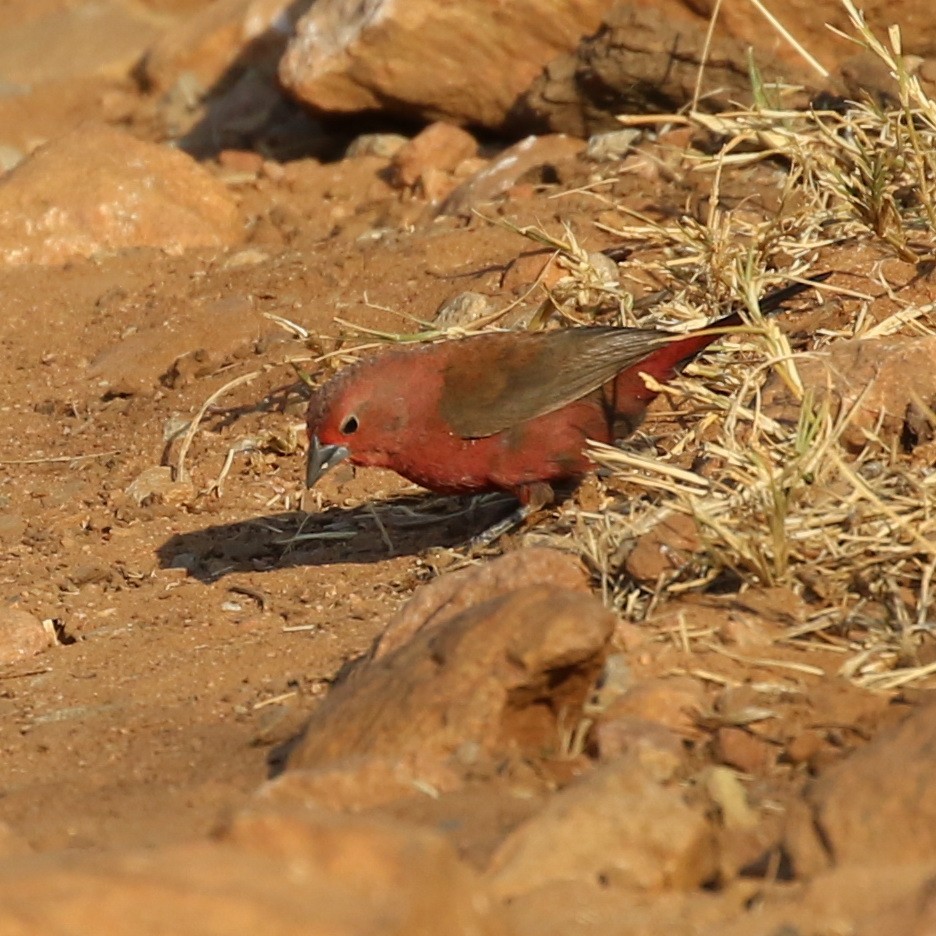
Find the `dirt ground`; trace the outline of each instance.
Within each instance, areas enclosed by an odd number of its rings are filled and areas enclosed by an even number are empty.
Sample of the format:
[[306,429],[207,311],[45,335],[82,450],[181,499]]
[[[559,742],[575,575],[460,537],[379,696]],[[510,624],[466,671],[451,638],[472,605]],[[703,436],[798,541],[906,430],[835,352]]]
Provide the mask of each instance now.
[[[452,297],[470,289],[502,303],[526,298],[536,270],[544,255],[515,232],[475,216],[436,216],[423,198],[387,183],[385,158],[365,156],[327,163],[309,159],[251,169],[210,158],[203,164],[233,192],[251,233],[240,248],[224,250],[127,249],[53,266],[0,266],[0,413],[0,601],[55,623],[57,646],[0,668],[0,819],[37,852],[165,845],[201,838],[243,806],[262,781],[277,775],[292,742],[346,663],[364,653],[418,586],[468,562],[465,541],[503,507],[429,495],[388,472],[342,468],[327,476],[313,492],[303,491],[305,386],[297,374],[323,352],[371,341],[364,329],[412,332]],[[819,770],[904,718],[920,693],[870,693],[835,677],[842,655],[831,644],[826,652],[771,649],[771,659],[806,668],[770,722],[770,744],[786,750],[806,731],[824,739],[755,782],[758,798],[787,801],[807,782],[801,763]],[[623,205],[663,218],[704,203],[706,185],[624,174],[592,193],[594,167],[582,162],[559,179],[524,180],[489,210],[518,226],[534,224],[560,234],[566,225],[589,251],[612,247],[615,236],[595,225]],[[20,146],[102,113],[102,101],[143,134],[152,123],[154,102],[124,79],[95,78],[68,86],[38,82],[34,95],[0,102],[5,141]],[[493,780],[486,806],[482,786],[444,804],[403,804],[398,812],[411,820],[443,823],[446,810],[476,818],[455,837],[463,857],[482,868],[499,830],[512,827],[532,808],[498,797]],[[723,184],[725,204],[771,205],[781,169],[759,164]],[[766,590],[742,608],[743,626],[773,632],[791,611],[790,593]],[[711,649],[692,655],[693,672],[718,671],[723,685],[752,682],[750,666]],[[210,397],[239,377],[207,410],[186,457],[191,482],[168,484],[166,464],[177,464],[186,426]],[[675,635],[671,646],[633,663],[643,679],[689,666]],[[901,264],[870,247],[834,259],[844,275],[876,263]],[[816,313],[807,301],[782,326],[795,339],[816,328]],[[729,597],[699,597],[696,627],[705,630],[707,607],[723,608]],[[503,539],[492,555],[537,541],[536,530]],[[835,305],[821,326],[839,328],[854,307]],[[901,296],[926,300],[925,281]],[[651,426],[669,425],[662,402]],[[650,287],[634,282],[638,299]]]

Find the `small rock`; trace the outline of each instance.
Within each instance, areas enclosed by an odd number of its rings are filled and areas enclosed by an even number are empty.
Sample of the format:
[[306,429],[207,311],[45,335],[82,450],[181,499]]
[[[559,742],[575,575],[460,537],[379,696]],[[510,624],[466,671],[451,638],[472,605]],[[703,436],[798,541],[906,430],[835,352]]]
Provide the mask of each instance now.
[[406,604],[389,622],[374,651],[374,658],[380,659],[409,641],[420,631],[438,628],[457,615],[479,603],[529,585],[547,584],[589,595],[587,572],[579,560],[568,553],[544,548],[526,548],[508,554],[482,565],[472,566],[443,576],[420,588]]
[[494,310],[494,304],[488,296],[474,292],[463,292],[445,302],[440,306],[433,319],[434,323],[441,328],[466,327],[490,315]]
[[14,607],[0,608],[0,664],[12,663],[34,655],[56,644],[54,631],[44,625],[38,617],[24,610]]
[[791,814],[785,834],[788,848],[797,870],[814,871],[820,854],[833,864],[906,865],[931,861],[936,853],[936,787],[931,780],[936,772],[936,708],[929,704],[918,709],[896,728],[883,732],[864,747],[826,771],[807,791],[807,808]]
[[194,495],[194,487],[190,482],[173,480],[173,468],[167,466],[152,466],[139,474],[128,486],[125,492],[138,506],[151,499],[158,502],[178,505],[189,501]]
[[[396,786],[387,791],[392,800],[401,785],[411,784],[413,790],[430,786],[442,791],[457,788],[466,744],[475,746],[472,762],[491,762],[509,751],[557,749],[561,736],[560,725],[581,721],[589,694],[601,670],[616,619],[597,599],[545,583],[516,589],[451,616],[441,607],[440,620],[422,628],[394,651],[359,665],[335,688],[315,712],[290,758],[288,768],[317,771],[341,769],[355,775],[374,759],[395,765]],[[465,595],[452,595],[452,605]]]
[[640,137],[640,131],[635,129],[621,129],[592,135],[589,139],[585,153],[586,158],[595,162],[613,161],[623,158],[631,149],[634,143]]
[[263,156],[259,153],[245,150],[233,149],[224,149],[218,155],[218,161],[220,166],[227,171],[249,175],[258,175],[263,167],[265,161]]
[[449,174],[464,160],[475,155],[477,151],[477,141],[469,132],[450,124],[437,122],[427,127],[396,151],[391,160],[391,174],[397,185],[412,189],[431,169]]
[[103,125],[85,125],[43,146],[14,169],[0,177],[0,260],[9,264],[56,264],[74,256],[90,256],[99,251],[148,246],[179,250],[191,247],[221,247],[239,243],[244,235],[240,214],[226,188],[183,151],[138,140],[129,134]]
[[373,133],[359,135],[350,143],[345,152],[345,158],[351,158],[369,156],[374,156],[387,159],[391,159],[406,145],[410,142],[410,138],[401,134],[391,133]]
[[610,717],[606,714],[599,717],[593,730],[593,736],[600,760],[606,762],[627,755],[642,765],[654,779],[661,781],[669,780],[684,760],[685,750],[682,739],[672,730],[659,723],[632,716],[615,716],[612,711]]
[[693,737],[698,734],[697,721],[698,715],[706,706],[706,692],[701,682],[690,677],[676,676],[675,677],[650,679],[634,686],[614,702],[604,715],[609,719],[633,716],[667,727],[683,737]]
[[0,144],[0,174],[13,168],[21,162],[25,158],[25,154],[18,148],[10,145]]
[[[843,444],[859,452],[871,437],[876,436],[887,444],[900,439],[907,428],[917,435],[936,433],[936,426],[928,426],[928,416],[914,421],[921,403],[931,414],[936,402],[936,336],[894,336],[885,338],[844,340],[833,343],[827,350],[812,353],[797,365],[804,387],[812,392],[815,405],[829,403],[834,411],[849,412],[849,419],[841,437]],[[763,408],[766,415],[779,421],[794,422],[799,418],[800,406],[782,379],[774,373],[763,390]]]
[[701,547],[697,526],[693,517],[683,514],[671,514],[649,531],[638,538],[625,563],[626,570],[637,582],[656,583],[661,575],[672,573],[687,563]]
[[773,747],[762,739],[741,728],[728,726],[717,729],[715,740],[715,755],[719,762],[750,774],[762,774],[775,762],[775,752]]
[[689,808],[677,790],[661,785],[630,757],[600,767],[553,796],[540,813],[528,820],[507,837],[492,860],[488,875],[492,892],[504,901],[562,882],[575,881],[604,884],[635,890],[693,889],[707,880],[715,869],[716,857],[712,829],[700,810]]
[[541,136],[530,136],[505,150],[485,168],[458,186],[446,200],[439,210],[442,215],[457,215],[469,212],[474,208],[494,200],[509,190],[521,177],[534,170],[546,166],[551,167],[576,160],[584,145],[582,141],[562,134]]

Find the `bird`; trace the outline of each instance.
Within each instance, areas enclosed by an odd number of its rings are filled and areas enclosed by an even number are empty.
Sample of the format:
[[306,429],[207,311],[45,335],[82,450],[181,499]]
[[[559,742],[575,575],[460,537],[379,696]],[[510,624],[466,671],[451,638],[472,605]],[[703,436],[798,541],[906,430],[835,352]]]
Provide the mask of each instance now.
[[[634,433],[659,390],[726,329],[744,323],[736,310],[700,331],[676,334],[655,328],[576,326],[555,330],[490,332],[378,353],[345,368],[312,393],[306,414],[309,440],[306,483],[310,489],[324,473],[346,459],[355,465],[388,468],[417,484],[440,494],[468,494],[499,491],[514,495],[520,503],[515,522],[554,501],[556,485],[576,484],[594,465],[586,452],[589,439],[610,444]],[[785,302],[832,275],[830,271],[768,293],[759,304],[763,313],[779,311]]]

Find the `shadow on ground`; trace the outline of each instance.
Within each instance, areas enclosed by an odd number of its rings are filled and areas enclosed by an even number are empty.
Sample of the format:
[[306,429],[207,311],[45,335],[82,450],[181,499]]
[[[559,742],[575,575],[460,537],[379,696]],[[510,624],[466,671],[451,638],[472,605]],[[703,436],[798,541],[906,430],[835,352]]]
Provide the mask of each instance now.
[[173,535],[156,550],[162,568],[186,568],[192,576],[206,582],[215,581],[230,573],[345,563],[362,564],[378,562],[394,556],[413,555],[430,548],[460,546],[509,513],[515,507],[514,499],[496,494],[470,498],[441,497],[429,494],[396,498],[352,508],[331,507],[318,513],[295,512],[272,514]]

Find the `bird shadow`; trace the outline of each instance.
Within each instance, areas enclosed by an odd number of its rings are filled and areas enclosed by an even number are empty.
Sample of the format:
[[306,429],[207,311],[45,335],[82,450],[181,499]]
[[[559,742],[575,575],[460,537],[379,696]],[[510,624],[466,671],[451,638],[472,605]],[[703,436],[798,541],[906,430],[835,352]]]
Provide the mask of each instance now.
[[413,555],[431,548],[463,546],[476,535],[511,512],[517,502],[503,494],[461,498],[428,494],[396,497],[380,502],[351,508],[333,507],[314,513],[294,511],[266,515],[172,535],[156,549],[161,568],[185,568],[191,576],[207,583],[233,573],[309,566],[376,563],[395,556]]

